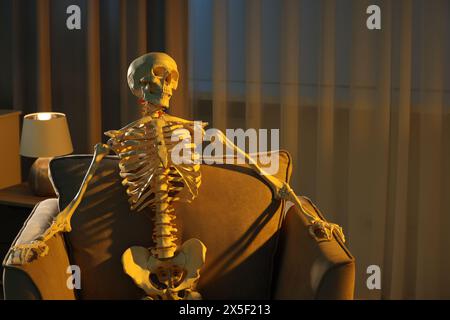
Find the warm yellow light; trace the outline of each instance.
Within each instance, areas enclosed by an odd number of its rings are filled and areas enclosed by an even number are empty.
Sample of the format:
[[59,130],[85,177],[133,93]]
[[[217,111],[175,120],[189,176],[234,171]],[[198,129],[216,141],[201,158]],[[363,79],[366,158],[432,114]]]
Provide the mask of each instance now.
[[39,112],[41,113],[37,113],[37,120],[45,121],[46,120],[50,120],[52,117],[52,113],[46,112]]
[[24,116],[24,119],[30,120],[41,121],[46,121],[63,117],[65,117],[65,114],[57,112],[38,112],[36,113],[28,114]]

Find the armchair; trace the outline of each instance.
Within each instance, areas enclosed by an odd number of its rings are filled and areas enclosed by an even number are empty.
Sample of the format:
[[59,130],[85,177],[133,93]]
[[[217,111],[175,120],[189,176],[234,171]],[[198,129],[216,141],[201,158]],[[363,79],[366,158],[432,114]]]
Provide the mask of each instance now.
[[[183,239],[200,238],[208,248],[206,263],[201,273],[198,289],[205,299],[352,299],[354,284],[354,259],[339,238],[335,236],[331,241],[318,242],[309,235],[308,222],[298,210],[283,201],[274,199],[270,187],[246,165],[202,165],[202,184],[198,198],[189,204],[177,203],[177,226]],[[143,293],[122,270],[121,255],[129,247],[134,245],[147,246],[151,245],[151,218],[143,214],[130,211],[126,195],[120,181],[117,157],[107,156],[101,164],[72,220],[72,232],[55,235],[49,242],[49,254],[25,265],[14,265],[7,254],[4,263],[4,297],[10,299],[142,299]],[[58,198],[45,200],[37,205],[19,233],[13,245],[31,241],[46,229],[61,208],[65,207],[74,196],[91,160],[90,155],[76,155],[56,158],[50,162],[50,172]],[[277,178],[288,182],[291,172],[291,162],[289,154],[280,150]],[[69,276],[67,269],[69,265],[79,265],[81,272],[81,290],[69,289],[66,283]],[[321,213],[308,198],[300,197],[302,204],[312,212],[322,218]]]

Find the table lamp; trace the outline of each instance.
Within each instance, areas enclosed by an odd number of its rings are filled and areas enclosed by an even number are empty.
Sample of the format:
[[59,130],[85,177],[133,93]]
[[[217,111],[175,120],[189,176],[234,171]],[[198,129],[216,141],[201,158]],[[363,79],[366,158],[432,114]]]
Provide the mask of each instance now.
[[45,196],[54,195],[54,190],[49,178],[48,170],[50,161],[52,157],[66,155],[73,152],[73,148],[66,118],[65,114],[53,112],[40,112],[38,113],[28,114],[24,116],[21,139],[20,152],[21,156],[37,158],[31,168],[29,175],[29,185],[34,194],[41,196]]

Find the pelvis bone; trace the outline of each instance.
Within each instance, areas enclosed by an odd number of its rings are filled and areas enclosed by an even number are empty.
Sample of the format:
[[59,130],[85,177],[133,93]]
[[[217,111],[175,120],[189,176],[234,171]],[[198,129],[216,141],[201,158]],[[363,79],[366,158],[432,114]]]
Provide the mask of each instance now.
[[135,284],[145,291],[149,299],[174,300],[194,300],[201,299],[201,295],[195,291],[195,287],[200,276],[199,271],[204,264],[206,252],[206,246],[199,240],[194,238],[188,240],[180,247],[172,258],[164,259],[158,259],[153,256],[149,249],[138,246],[133,246],[126,250],[122,256],[122,262],[124,270],[133,280]]

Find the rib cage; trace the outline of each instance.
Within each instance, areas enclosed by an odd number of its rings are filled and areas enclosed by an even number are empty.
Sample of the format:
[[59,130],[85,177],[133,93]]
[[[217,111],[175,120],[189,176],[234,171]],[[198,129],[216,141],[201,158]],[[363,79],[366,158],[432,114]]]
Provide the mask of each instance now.
[[[126,186],[126,190],[131,209],[140,211],[147,207],[151,207],[154,211],[154,220],[153,238],[155,246],[152,250],[153,255],[158,258],[171,258],[176,250],[176,234],[177,230],[173,221],[175,217],[173,203],[177,201],[190,201],[196,197],[201,182],[200,165],[193,162],[196,157],[194,144],[184,145],[185,149],[190,148],[192,153],[191,162],[186,164],[175,164],[171,158],[173,148],[179,143],[186,143],[183,139],[189,131],[179,129],[191,129],[188,123],[167,121],[162,116],[158,118],[145,117],[119,130],[108,131],[104,134],[110,137],[108,144],[119,157],[119,166],[122,185]],[[177,137],[176,141],[171,141],[173,137]]]

